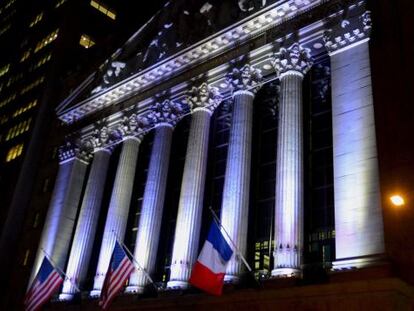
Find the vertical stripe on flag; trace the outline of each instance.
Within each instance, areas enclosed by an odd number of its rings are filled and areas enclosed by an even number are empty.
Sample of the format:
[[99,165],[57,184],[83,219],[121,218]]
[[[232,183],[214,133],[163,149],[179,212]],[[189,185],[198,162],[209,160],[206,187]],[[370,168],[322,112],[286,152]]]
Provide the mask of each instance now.
[[130,275],[134,271],[135,267],[131,261],[127,256],[122,246],[116,241],[114,249],[108,269],[104,282],[99,303],[99,304],[103,310],[107,310],[111,302],[122,289]]
[[43,261],[38,273],[33,281],[31,286],[28,291],[26,295],[24,304],[26,311],[34,311],[38,310],[48,301],[61,285],[63,281],[62,277],[45,256]]
[[209,293],[215,295],[221,295],[223,286],[225,273],[227,264],[233,254],[232,250],[224,238],[216,223],[213,221],[207,238],[196,262],[193,267],[192,273],[189,281],[192,285]]

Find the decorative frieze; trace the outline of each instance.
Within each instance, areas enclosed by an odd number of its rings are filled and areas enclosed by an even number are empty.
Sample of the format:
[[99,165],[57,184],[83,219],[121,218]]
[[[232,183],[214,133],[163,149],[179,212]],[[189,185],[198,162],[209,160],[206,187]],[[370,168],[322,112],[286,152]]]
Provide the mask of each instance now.
[[92,150],[86,145],[79,142],[79,139],[67,138],[66,142],[61,146],[59,148],[59,159],[60,163],[66,162],[67,161],[75,157],[85,162],[86,164],[91,158],[91,152]]
[[361,14],[345,19],[343,18],[339,20],[332,19],[329,23],[333,25],[324,32],[323,39],[325,43],[325,46],[329,53],[334,53],[338,51],[353,45],[361,43],[369,39],[372,26],[371,15],[371,11],[365,11]]

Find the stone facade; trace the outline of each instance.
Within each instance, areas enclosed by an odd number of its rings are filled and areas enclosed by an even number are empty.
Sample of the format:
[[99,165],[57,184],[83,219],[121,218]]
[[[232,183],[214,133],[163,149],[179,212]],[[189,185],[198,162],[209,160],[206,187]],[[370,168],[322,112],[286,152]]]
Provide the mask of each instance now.
[[[65,150],[54,192],[65,195],[64,205],[54,197],[50,203],[48,219],[43,231],[41,245],[49,243],[46,249],[54,260],[69,276],[61,295],[61,299],[73,299],[74,284],[82,284],[86,276],[85,267],[89,265],[93,241],[86,237],[95,235],[97,218],[105,217],[105,227],[99,241],[100,248],[93,288],[89,288],[91,296],[98,296],[101,290],[115,240],[124,241],[131,210],[136,202],[131,202],[140,144],[150,132],[154,132],[142,203],[138,215],[134,251],[138,267],[130,279],[126,292],[142,294],[156,271],[156,263],[161,260],[159,243],[161,236],[169,170],[172,165],[170,154],[174,152],[174,131],[186,118],[191,120],[182,176],[173,176],[180,179],[179,198],[169,264],[170,273],[161,282],[167,291],[185,290],[200,246],[200,238],[208,207],[204,204],[211,132],[211,121],[217,109],[227,104],[230,108],[229,128],[220,214],[221,223],[236,254],[228,264],[225,281],[232,284],[239,284],[251,266],[245,266],[242,259],[249,256],[249,217],[252,211],[252,166],[255,141],[253,120],[259,89],[275,81],[279,82],[277,107],[272,107],[277,134],[276,145],[273,219],[269,249],[273,256],[268,278],[301,278],[303,273],[306,176],[304,132],[305,81],[312,81],[308,74],[316,60],[324,56],[330,61],[332,117],[334,196],[336,256],[332,268],[337,271],[375,266],[380,263],[385,251],[379,185],[379,177],[369,56],[370,14],[364,1],[337,1],[333,4],[316,1],[285,1],[267,5],[258,12],[231,26],[160,61],[158,65],[122,74],[128,67],[116,60],[111,63],[117,80],[109,82],[107,72],[101,77],[106,85],[72,98],[78,99],[59,108],[58,117],[82,136],[75,151]],[[109,161],[113,161],[111,151],[122,145],[107,214],[100,216],[102,190]],[[52,218],[58,219],[60,233],[56,236],[51,227]],[[40,247],[32,275],[36,272],[43,255]],[[324,99],[330,86],[321,84]],[[86,177],[86,167],[93,154],[91,169]],[[84,178],[88,182],[82,198],[81,193]],[[248,11],[249,5],[243,2],[240,7]],[[81,212],[76,218],[78,204]],[[56,244],[55,237],[63,241]],[[87,120],[95,121],[85,126]]]

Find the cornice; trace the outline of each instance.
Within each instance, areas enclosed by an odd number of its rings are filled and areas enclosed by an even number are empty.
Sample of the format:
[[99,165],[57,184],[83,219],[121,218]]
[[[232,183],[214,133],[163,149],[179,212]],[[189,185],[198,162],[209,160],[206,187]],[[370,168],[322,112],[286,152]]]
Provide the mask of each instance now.
[[327,22],[327,26],[323,38],[327,50],[331,56],[340,52],[369,40],[372,26],[371,17],[371,12],[367,10],[363,1],[360,1],[354,8],[353,12],[343,12],[341,16],[338,14],[330,17]]
[[88,145],[81,142],[79,138],[74,136],[69,136],[71,137],[66,137],[65,142],[62,146],[60,146],[58,151],[59,157],[59,163],[62,164],[77,159],[81,161],[87,165],[92,157],[92,148]]

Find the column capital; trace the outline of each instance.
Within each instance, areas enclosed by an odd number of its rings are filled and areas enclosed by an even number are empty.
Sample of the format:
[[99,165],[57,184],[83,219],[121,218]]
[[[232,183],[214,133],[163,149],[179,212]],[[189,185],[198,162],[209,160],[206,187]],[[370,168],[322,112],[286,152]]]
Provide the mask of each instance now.
[[135,113],[131,113],[127,114],[125,113],[122,119],[120,124],[114,132],[114,134],[118,139],[124,140],[128,137],[134,137],[140,141],[143,139],[144,133],[149,123],[143,117],[139,116]]
[[323,38],[326,48],[330,55],[333,55],[339,53],[344,50],[365,42],[369,40],[372,24],[370,11],[364,11],[363,13],[349,18],[333,18],[328,22],[332,25],[325,30]]
[[290,73],[294,74],[298,74],[303,77],[309,70],[313,65],[312,58],[310,54],[310,49],[304,48],[297,42],[287,48],[283,47],[274,56],[272,63],[277,73],[281,77]]
[[174,127],[181,117],[184,112],[184,108],[182,104],[177,103],[170,100],[166,100],[162,102],[157,102],[151,107],[150,112],[145,116],[153,126],[157,126],[157,124],[161,124],[166,123],[170,124]]
[[62,164],[75,158],[79,159],[80,160],[86,164],[88,164],[92,154],[91,153],[92,150],[85,144],[81,142],[77,139],[76,141],[71,138],[68,138],[65,143],[59,147],[59,160],[60,164]]
[[254,67],[249,64],[245,64],[244,66],[240,67],[234,67],[231,72],[227,74],[226,79],[227,83],[233,88],[235,93],[239,91],[245,91],[249,92],[254,95],[254,93],[259,89],[259,85],[263,78],[260,70]]
[[222,96],[219,91],[218,87],[213,87],[204,82],[200,86],[192,88],[188,93],[185,102],[189,105],[192,112],[200,110],[205,110],[211,113],[214,111],[222,100]]
[[113,149],[114,148],[110,145],[112,141],[109,128],[107,123],[104,119],[103,121],[98,121],[98,122],[94,124],[95,129],[93,131],[92,135],[85,139],[84,142],[85,145],[89,145],[93,150],[93,152],[96,152],[100,150],[105,150],[111,153]]

